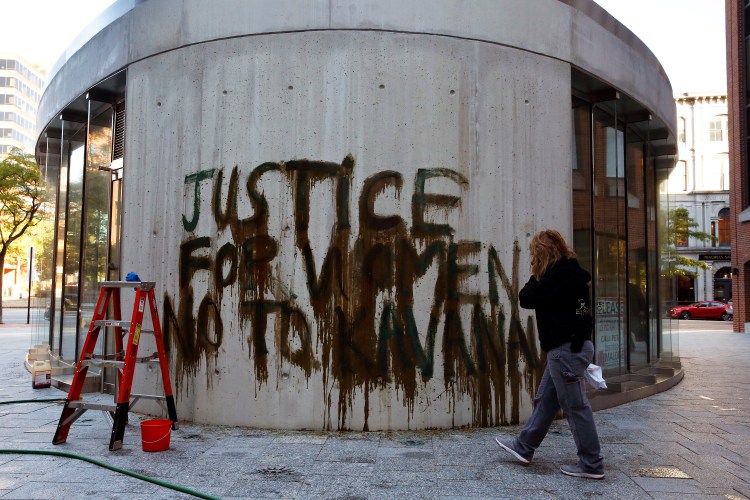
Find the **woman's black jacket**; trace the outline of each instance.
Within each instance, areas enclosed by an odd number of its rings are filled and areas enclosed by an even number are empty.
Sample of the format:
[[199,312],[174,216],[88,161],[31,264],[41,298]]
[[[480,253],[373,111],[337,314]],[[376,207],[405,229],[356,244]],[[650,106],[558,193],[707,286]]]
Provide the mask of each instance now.
[[563,259],[550,266],[539,281],[532,275],[519,294],[521,308],[535,309],[541,347],[546,352],[567,342],[571,342],[571,350],[579,353],[584,340],[591,340],[592,322],[589,283],[591,279],[590,273],[582,268],[576,259]]

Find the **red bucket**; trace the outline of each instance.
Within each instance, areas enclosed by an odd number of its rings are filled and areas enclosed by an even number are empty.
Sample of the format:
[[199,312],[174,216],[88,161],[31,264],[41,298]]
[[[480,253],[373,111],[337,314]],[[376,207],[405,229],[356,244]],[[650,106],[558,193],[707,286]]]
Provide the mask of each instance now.
[[143,451],[150,452],[164,451],[169,449],[172,422],[171,420],[155,419],[153,420],[147,420],[140,423],[142,438],[142,447]]

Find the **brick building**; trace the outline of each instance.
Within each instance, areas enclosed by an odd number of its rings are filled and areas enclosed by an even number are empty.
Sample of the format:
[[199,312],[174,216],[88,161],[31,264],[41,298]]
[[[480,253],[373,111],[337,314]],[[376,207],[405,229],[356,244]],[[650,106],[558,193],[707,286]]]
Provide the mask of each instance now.
[[728,82],[728,119],[731,187],[730,196],[732,262],[734,309],[734,331],[747,333],[750,328],[750,311],[748,306],[750,302],[750,163],[747,158],[750,147],[750,110],[747,93],[750,89],[747,55],[744,47],[750,38],[750,3],[746,0],[726,0]]

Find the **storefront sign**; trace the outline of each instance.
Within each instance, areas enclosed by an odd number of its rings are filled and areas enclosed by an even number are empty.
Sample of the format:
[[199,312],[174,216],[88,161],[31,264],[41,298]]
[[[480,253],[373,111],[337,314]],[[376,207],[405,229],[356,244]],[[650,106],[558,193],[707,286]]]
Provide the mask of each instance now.
[[623,323],[624,303],[620,300],[616,298],[603,298],[596,301],[596,363],[606,369],[620,367],[623,354],[622,345],[623,331]]
[[698,261],[731,261],[731,254],[724,253],[720,254],[698,254]]

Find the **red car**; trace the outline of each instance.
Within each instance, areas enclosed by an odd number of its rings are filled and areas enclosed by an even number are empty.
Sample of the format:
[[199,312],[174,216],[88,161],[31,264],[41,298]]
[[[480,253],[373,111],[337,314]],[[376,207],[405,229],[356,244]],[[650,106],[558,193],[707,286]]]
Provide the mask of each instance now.
[[731,307],[728,304],[716,301],[705,301],[695,303],[691,305],[683,306],[678,306],[670,309],[670,317],[677,318],[686,320],[691,319],[720,319],[724,321],[730,321],[733,316]]

